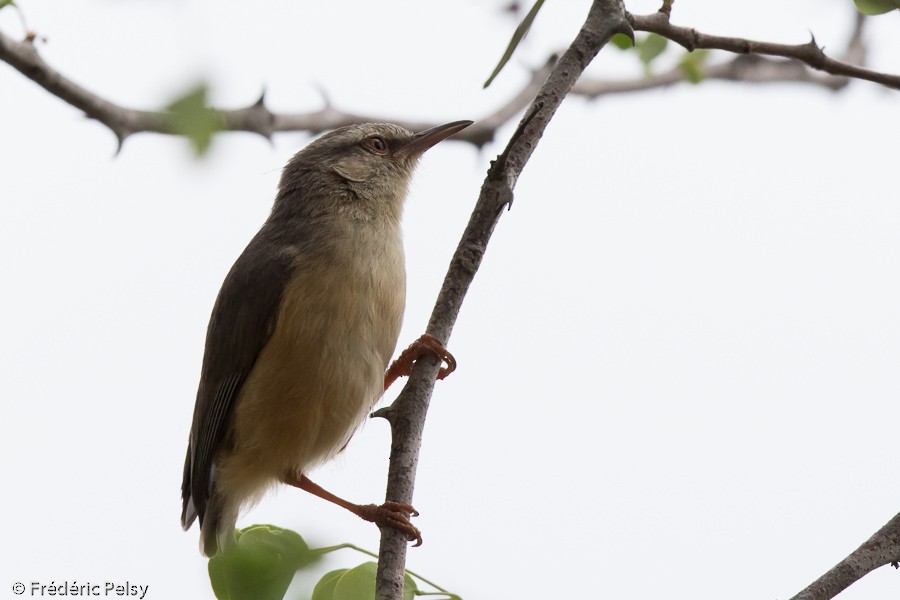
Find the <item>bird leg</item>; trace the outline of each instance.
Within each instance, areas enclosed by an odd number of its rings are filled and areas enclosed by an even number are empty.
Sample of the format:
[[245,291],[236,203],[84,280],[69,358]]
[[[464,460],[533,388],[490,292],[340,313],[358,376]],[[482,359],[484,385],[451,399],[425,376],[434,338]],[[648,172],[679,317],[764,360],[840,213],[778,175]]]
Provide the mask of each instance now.
[[408,376],[415,361],[424,356],[430,354],[436,357],[448,366],[441,368],[437,376],[437,380],[442,380],[456,369],[456,361],[452,354],[447,350],[441,342],[434,337],[426,333],[409,345],[389,367],[385,374],[384,381],[384,387],[386,391],[396,379],[402,376]]
[[291,478],[286,477],[284,482],[346,509],[355,514],[364,520],[375,523],[378,527],[388,527],[397,530],[403,534],[408,541],[415,541],[414,547],[422,545],[421,532],[409,521],[409,516],[418,516],[418,512],[410,504],[389,501],[379,505],[370,504],[366,505],[354,504],[331,493],[313,482],[302,473]]

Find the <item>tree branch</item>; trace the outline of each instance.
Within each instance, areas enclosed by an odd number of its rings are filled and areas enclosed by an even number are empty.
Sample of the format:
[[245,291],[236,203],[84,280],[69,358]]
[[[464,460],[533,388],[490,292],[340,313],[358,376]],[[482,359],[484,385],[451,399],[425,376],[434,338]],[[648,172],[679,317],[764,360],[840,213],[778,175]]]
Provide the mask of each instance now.
[[[177,133],[171,115],[164,111],[137,110],[119,105],[103,98],[66,77],[43,60],[37,50],[32,36],[20,42],[0,32],[0,58],[49,92],[103,124],[113,132],[121,145],[129,135],[141,132],[152,132],[172,135]],[[328,103],[321,110],[304,113],[274,113],[265,106],[264,95],[253,104],[240,109],[228,110],[217,109],[225,131],[244,131],[258,134],[270,140],[273,133],[285,131],[305,131],[317,133],[360,122],[384,121],[384,117],[345,112],[336,109]],[[456,135],[453,139],[469,142],[479,147],[493,140],[496,129],[518,114],[528,103],[549,72],[551,66],[546,66],[533,72],[531,79],[518,94],[496,112]],[[391,119],[391,121],[412,131],[420,131],[440,124],[421,121]]]
[[19,42],[0,32],[0,58],[52,94],[81,110],[88,116],[101,122],[111,129],[121,143],[128,135],[137,131],[151,131],[170,132],[167,126],[167,121],[161,113],[127,109],[101,98],[68,79],[52,68],[40,57],[34,44],[34,38],[31,34],[25,41]]
[[[777,60],[755,55],[740,55],[729,61],[702,67],[704,80],[717,80],[750,83],[801,83],[824,87],[834,91],[842,89],[848,85],[849,79],[845,77],[817,75],[804,65],[794,60]],[[688,81],[682,67],[676,66],[670,70],[639,79],[617,80],[605,80],[582,78],[573,88],[571,93],[592,99],[605,95],[619,94],[667,87]]]
[[[814,42],[793,46],[701,34],[695,30],[671,25],[667,14],[663,11],[647,16],[627,15],[636,29],[658,33],[688,48],[716,48],[744,54],[782,56],[792,60],[775,60],[757,56],[739,56],[728,62],[705,67],[705,78],[710,79],[758,83],[769,82],[797,82],[823,86],[834,91],[843,88],[850,78],[868,79],[890,87],[900,88],[900,77],[872,71],[850,63],[862,63],[866,55],[862,39],[863,16],[857,13],[855,29],[843,61],[828,58]],[[48,65],[37,52],[34,33],[19,42],[0,32],[0,58],[51,93],[105,125],[116,135],[120,148],[126,138],[137,132],[151,132],[174,135],[178,133],[169,112],[129,109],[105,99],[69,79]],[[270,139],[273,133],[285,131],[304,131],[318,133],[353,123],[385,120],[384,117],[340,111],[328,103],[320,110],[303,113],[274,113],[266,107],[263,95],[253,105],[231,110],[215,109],[221,119],[223,130],[253,132]],[[557,57],[552,55],[544,66],[534,71],[528,83],[503,106],[453,138],[481,147],[492,141],[498,129],[525,108],[553,67]],[[667,72],[640,79],[616,81],[583,80],[576,83],[571,93],[593,98],[603,95],[638,91],[669,86],[686,80],[680,68],[674,68]],[[427,129],[437,123],[389,119],[413,131]],[[803,64],[832,74],[827,76],[817,75]]]
[[898,514],[856,550],[810,585],[790,600],[830,600],[853,583],[877,568],[890,564],[897,567],[900,562],[900,514]]
[[700,48],[724,50],[739,54],[753,54],[775,56],[797,60],[808,65],[814,69],[834,75],[871,81],[895,89],[900,89],[900,76],[875,71],[827,56],[816,43],[814,38],[805,44],[791,45],[704,34],[692,28],[680,27],[671,24],[667,15],[661,12],[648,15],[627,15],[635,30],[655,33],[674,41],[690,51]]
[[[704,80],[718,80],[748,83],[798,83],[820,86],[835,92],[844,88],[852,81],[846,77],[827,74],[822,75],[805,64],[793,59],[773,59],[758,55],[749,54],[737,56],[726,62],[702,66]],[[613,80],[601,80],[582,77],[575,85],[570,93],[593,99],[603,95],[619,94],[665,87],[688,81],[685,71],[679,65],[668,71],[648,76],[641,79]],[[866,50],[863,35],[865,16],[854,9],[854,26],[842,57],[844,61],[860,65],[865,64]]]
[[[583,26],[570,46],[557,62],[529,108],[502,154],[491,165],[469,222],[451,262],[426,331],[446,344],[466,294],[483,257],[486,247],[504,207],[511,205],[516,182],[555,112],[578,78],[600,49],[616,32],[632,36],[621,0],[594,0]],[[427,410],[439,366],[436,360],[420,360],[415,364],[408,382],[394,403],[377,413],[390,421],[392,429],[392,444],[386,496],[389,500],[411,502],[418,457]],[[396,600],[402,596],[406,549],[406,540],[399,532],[383,528],[382,533],[375,596],[380,600]]]

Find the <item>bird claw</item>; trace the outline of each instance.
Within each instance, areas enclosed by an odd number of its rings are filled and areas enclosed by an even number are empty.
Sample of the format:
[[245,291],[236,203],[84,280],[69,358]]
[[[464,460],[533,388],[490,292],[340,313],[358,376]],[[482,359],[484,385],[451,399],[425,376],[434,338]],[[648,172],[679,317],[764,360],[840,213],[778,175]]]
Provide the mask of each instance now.
[[414,362],[427,354],[431,354],[447,365],[441,367],[437,376],[437,380],[442,380],[454,371],[458,365],[455,358],[438,339],[426,333],[409,345],[390,366],[385,375],[385,390],[398,378],[409,375]]
[[409,517],[414,517],[420,514],[409,504],[389,501],[379,505],[370,504],[359,506],[356,514],[364,520],[375,523],[377,526],[395,529],[404,535],[408,541],[415,541],[414,547],[420,546],[422,542],[421,532],[410,522]]

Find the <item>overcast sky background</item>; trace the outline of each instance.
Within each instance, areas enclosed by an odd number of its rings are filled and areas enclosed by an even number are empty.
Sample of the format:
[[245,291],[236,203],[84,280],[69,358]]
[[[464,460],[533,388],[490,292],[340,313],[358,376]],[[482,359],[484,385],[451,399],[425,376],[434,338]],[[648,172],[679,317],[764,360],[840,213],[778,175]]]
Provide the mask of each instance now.
[[[426,543],[409,553],[409,566],[465,598],[788,598],[826,571],[900,510],[897,424],[900,420],[900,195],[897,188],[898,95],[861,81],[839,94],[792,85],[750,86],[709,83],[589,102],[573,97],[564,103],[519,181],[514,207],[501,220],[449,344],[461,367],[435,389],[413,498]],[[181,532],[179,486],[208,317],[223,276],[268,214],[281,166],[311,138],[303,134],[218,136],[207,160],[196,162],[182,139],[143,134],[129,139],[116,157],[114,136],[5,65],[0,65],[0,405],[3,500],[2,598],[16,581],[125,582],[150,586],[150,598],[212,598],[196,530]],[[321,87],[337,108],[383,116],[440,121],[481,118],[508,100],[549,53],[567,46],[583,21],[589,2],[548,2],[522,49],[489,91],[480,89],[516,26],[496,2],[218,2],[211,0],[20,2],[31,28],[50,40],[39,49],[51,66],[112,101],[137,108],[158,109],[202,76],[211,81],[214,102],[227,108],[251,104],[265,87],[272,110],[304,112],[322,106]],[[401,346],[420,335],[487,168],[513,130],[513,122],[484,150],[446,142],[424,156],[404,216],[410,292]],[[841,52],[852,21],[851,0],[678,1],[673,21],[712,33],[802,44],[812,31],[827,51]],[[280,489],[239,521],[294,528],[316,546],[350,542],[377,550],[378,529],[296,489]],[[341,457],[312,476],[322,486],[359,503],[383,500],[390,437],[386,421],[369,421]],[[900,13],[870,20],[871,66],[900,72]],[[897,598],[900,574],[885,567],[843,593],[845,600]],[[589,68],[594,77],[639,75],[636,59],[610,48]],[[366,560],[345,550],[322,565],[320,573]],[[9,8],[0,12],[0,31],[21,36],[18,18]],[[629,0],[633,13],[655,11],[657,2]],[[289,598],[301,597],[309,582],[299,582]]]

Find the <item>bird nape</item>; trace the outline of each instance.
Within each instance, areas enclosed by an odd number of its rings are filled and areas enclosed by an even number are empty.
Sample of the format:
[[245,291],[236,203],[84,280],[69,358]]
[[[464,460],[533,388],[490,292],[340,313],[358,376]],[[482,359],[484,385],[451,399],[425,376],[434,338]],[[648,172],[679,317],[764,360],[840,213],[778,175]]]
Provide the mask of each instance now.
[[405,303],[405,264],[400,227],[403,206],[414,167],[425,150],[470,125],[472,121],[457,121],[415,133],[391,124],[361,124],[340,128],[315,140],[291,158],[283,170],[271,214],[229,271],[219,292],[209,323],[184,471],[182,525],[187,530],[197,518],[201,528],[201,552],[210,557],[224,550],[234,539],[235,522],[242,507],[259,500],[268,488],[280,482],[306,490],[382,527],[393,527],[420,545],[421,535],[408,518],[417,514],[410,504],[389,501],[379,505],[358,505],[339,498],[310,481],[306,474],[341,451],[393,379],[408,374],[414,359],[432,353],[447,363],[440,376],[446,375],[455,364],[449,353],[431,335],[420,338],[386,371],[398,339]]

